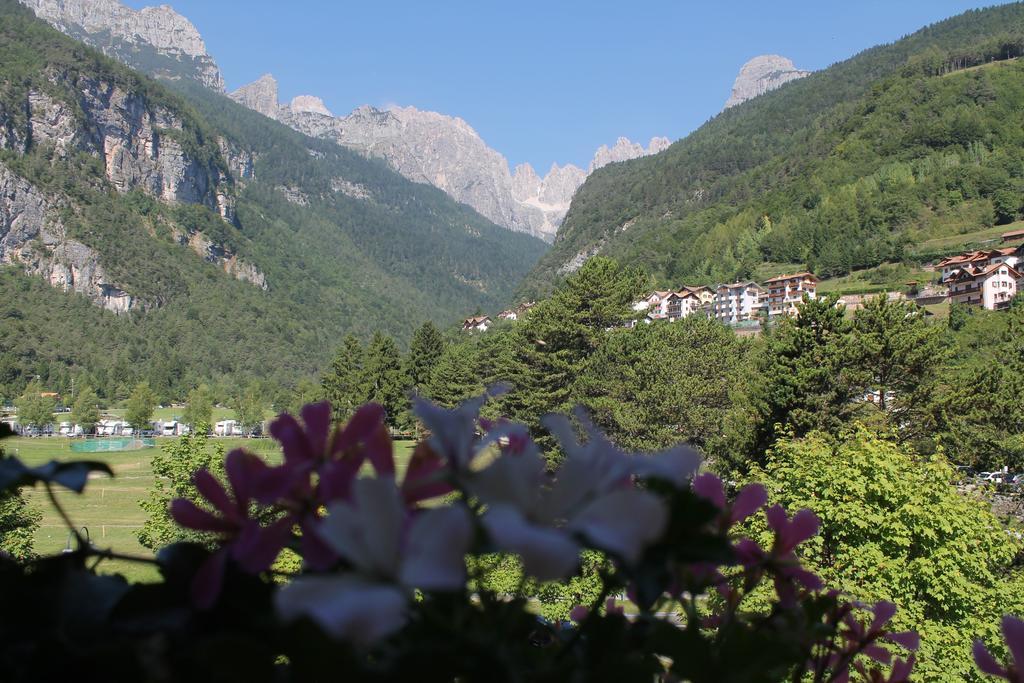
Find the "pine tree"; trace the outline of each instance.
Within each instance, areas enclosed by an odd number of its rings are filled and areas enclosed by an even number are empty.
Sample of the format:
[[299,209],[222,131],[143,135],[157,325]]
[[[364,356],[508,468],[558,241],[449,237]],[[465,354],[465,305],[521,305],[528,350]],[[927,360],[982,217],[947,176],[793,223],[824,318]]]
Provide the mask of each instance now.
[[390,427],[398,428],[409,423],[409,402],[407,394],[409,381],[403,367],[402,358],[394,339],[377,331],[366,349],[365,360],[362,376],[366,393],[366,400],[378,403],[384,407],[387,415],[387,422]]
[[870,299],[855,315],[853,346],[857,353],[857,365],[865,371],[866,388],[878,392],[878,405],[890,424],[898,429],[902,439],[914,438],[932,430],[930,414],[940,370],[947,356],[948,343],[943,337],[943,330],[925,319],[923,310],[911,303],[890,301],[885,295]]
[[411,340],[407,366],[407,372],[412,388],[418,392],[422,391],[430,380],[431,372],[446,348],[446,341],[438,329],[432,322],[427,321],[416,330]]
[[321,388],[322,398],[331,402],[335,420],[344,421],[351,417],[359,406],[366,402],[368,395],[366,387],[364,368],[366,353],[362,345],[354,335],[349,334],[344,339],[342,345],[336,353],[329,369],[321,378]]
[[863,383],[863,376],[855,364],[856,352],[850,334],[852,323],[846,319],[844,310],[836,306],[837,299],[831,295],[815,300],[808,300],[799,306],[799,315],[782,321],[766,338],[766,344],[756,368],[754,395],[755,431],[752,457],[760,461],[780,432],[802,437],[815,429],[835,434],[842,425],[857,409],[854,399]]
[[435,364],[425,388],[425,394],[434,402],[445,407],[452,408],[467,399],[482,393],[485,388],[478,369],[476,347],[470,340],[447,346]]

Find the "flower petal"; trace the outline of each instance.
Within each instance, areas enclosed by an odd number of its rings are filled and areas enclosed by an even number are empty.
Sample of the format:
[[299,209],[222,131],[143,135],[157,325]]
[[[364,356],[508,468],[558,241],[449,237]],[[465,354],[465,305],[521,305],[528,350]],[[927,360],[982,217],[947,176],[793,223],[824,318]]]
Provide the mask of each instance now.
[[193,604],[200,609],[209,609],[215,602],[221,593],[228,554],[227,548],[222,548],[209,556],[200,567],[193,579],[190,589],[190,597]]
[[1008,647],[1012,655],[1015,666],[1019,669],[1024,670],[1024,621],[1010,615],[1005,615],[1002,621],[1002,628],[1006,641]]
[[366,455],[378,475],[395,477],[395,465],[393,455],[393,444],[387,427],[381,423],[365,442],[365,449]]
[[398,587],[374,582],[350,574],[346,575],[308,575],[297,578],[279,590],[274,599],[278,614],[287,622],[306,616],[333,637],[350,641],[362,646],[368,646],[400,630],[407,620],[408,597]]
[[200,469],[193,476],[194,484],[201,495],[215,508],[230,520],[238,518],[238,510],[219,481],[207,469]]
[[328,569],[338,560],[338,556],[321,538],[317,532],[317,522],[307,516],[300,524],[302,533],[300,541],[301,545],[301,552],[304,564],[314,571],[322,571]]
[[228,453],[225,459],[225,470],[229,484],[234,494],[237,507],[244,512],[258,491],[261,479],[270,468],[257,456],[242,449],[234,449]]
[[300,412],[305,428],[306,437],[313,455],[317,457],[326,455],[327,440],[332,422],[332,410],[329,401],[322,401],[317,403],[304,405]]
[[404,507],[394,482],[388,478],[359,478],[352,484],[352,502],[337,502],[328,507],[328,516],[319,524],[318,533],[326,544],[362,571],[369,574],[397,577],[401,537],[405,514]]
[[480,408],[486,400],[487,396],[481,396],[466,401],[453,410],[449,410],[434,404],[420,397],[415,397],[413,401],[414,412],[431,432],[428,442],[436,453],[447,460],[457,471],[465,468],[474,455],[474,443],[476,436],[476,424]]
[[507,505],[494,505],[487,510],[481,520],[492,540],[499,549],[515,553],[520,556],[526,573],[541,581],[555,580],[563,578],[575,569],[578,564],[580,548],[566,533],[555,529],[533,525],[516,509]]
[[660,498],[646,491],[632,489],[612,492],[587,505],[581,512],[570,520],[569,528],[582,534],[597,547],[620,556],[630,563],[634,563],[639,557],[645,546],[659,538],[664,531],[668,515],[666,507]]
[[633,473],[642,479],[656,478],[661,479],[681,488],[691,481],[700,465],[702,458],[698,451],[687,445],[681,445],[669,450],[654,454],[637,454],[632,457]]
[[726,499],[724,487],[720,479],[712,473],[703,473],[693,479],[692,486],[693,492],[698,496],[710,502],[720,509],[724,509],[726,505]]
[[870,628],[871,631],[875,631],[885,624],[888,623],[895,614],[897,610],[897,606],[893,603],[886,601],[879,601],[874,605],[873,612],[874,616]]
[[214,515],[209,512],[198,507],[191,501],[186,499],[175,499],[170,504],[169,511],[172,518],[175,522],[183,527],[195,530],[222,533],[234,530],[235,526],[221,518]]
[[981,640],[976,640],[973,646],[973,656],[976,664],[981,671],[992,676],[1005,677],[1007,672],[1002,666],[991,654],[984,645]]
[[894,632],[886,634],[885,638],[909,650],[918,650],[920,643],[920,639],[919,634],[915,631],[905,631],[901,632]]
[[264,571],[271,566],[291,536],[294,521],[287,517],[263,528],[257,521],[251,520],[243,526],[240,534],[231,545],[231,556],[245,572],[255,574]]
[[409,529],[400,572],[400,582],[408,587],[426,590],[459,590],[465,586],[465,555],[469,547],[473,532],[472,521],[464,506],[432,509],[419,514],[413,521]]
[[730,521],[734,523],[742,522],[766,504],[767,500],[767,492],[763,485],[756,483],[745,486],[736,497],[731,508]]
[[318,455],[312,450],[304,429],[294,417],[285,412],[270,424],[270,430],[271,436],[281,444],[284,455],[285,463],[299,463],[313,461]]
[[445,467],[444,462],[430,447],[426,442],[421,442],[416,447],[407,466],[401,488],[404,500],[409,504],[433,498],[444,495],[454,490],[453,486],[444,477]]

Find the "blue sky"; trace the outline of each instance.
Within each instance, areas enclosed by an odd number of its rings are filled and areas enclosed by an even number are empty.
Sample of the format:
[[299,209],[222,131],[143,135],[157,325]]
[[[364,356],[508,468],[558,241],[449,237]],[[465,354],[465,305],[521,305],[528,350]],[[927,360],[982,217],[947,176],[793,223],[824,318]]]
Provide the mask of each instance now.
[[[282,101],[299,94],[318,94],[337,115],[361,105],[409,105],[462,117],[513,165],[528,160],[542,173],[554,162],[586,165],[599,144],[612,144],[619,135],[645,143],[654,135],[681,138],[719,111],[743,62],[758,54],[775,53],[790,57],[799,68],[818,70],[878,43],[892,41],[927,24],[980,5],[976,0],[798,0],[706,2],[675,0],[588,1],[392,0],[385,2],[245,0],[165,0],[199,27],[231,90],[271,71],[279,81]],[[126,4],[136,8],[155,3],[130,0]]]

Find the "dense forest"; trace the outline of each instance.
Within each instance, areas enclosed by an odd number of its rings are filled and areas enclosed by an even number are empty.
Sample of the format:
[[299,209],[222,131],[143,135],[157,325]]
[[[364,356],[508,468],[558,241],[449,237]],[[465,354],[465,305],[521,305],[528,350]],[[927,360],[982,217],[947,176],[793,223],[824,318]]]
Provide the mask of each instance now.
[[918,253],[917,246],[928,239],[974,231],[1020,219],[1024,184],[1024,144],[1020,114],[1024,100],[1024,66],[1017,61],[1024,41],[1024,6],[1015,4],[967,13],[931,26],[892,44],[875,48],[722,113],[660,155],[609,166],[591,175],[577,194],[553,249],[542,259],[521,288],[524,295],[543,293],[564,273],[563,266],[579,254],[601,253],[650,270],[662,283],[712,282],[750,277],[767,263],[806,267],[827,278],[887,262],[916,262],[935,255]]
[[[506,418],[527,425],[553,467],[565,456],[550,436],[546,414],[576,412],[579,421],[592,420],[616,446],[630,452],[658,452],[684,441],[701,449],[711,468],[731,481],[764,481],[776,501],[810,507],[824,520],[823,540],[806,557],[837,586],[862,600],[893,599],[906,614],[901,623],[925,633],[919,664],[921,680],[974,680],[969,654],[972,637],[989,630],[1003,610],[1021,609],[1020,542],[1004,531],[980,491],[958,493],[952,484],[963,479],[950,466],[1024,471],[1024,300],[1001,312],[955,307],[949,319],[937,321],[912,304],[879,297],[849,313],[832,296],[804,303],[797,318],[785,320],[758,338],[740,338],[726,326],[699,316],[626,328],[621,325],[633,315],[630,304],[644,283],[639,273],[597,256],[521,319],[486,331],[447,338],[429,324],[417,330],[408,355],[400,353],[391,339],[378,334],[368,346],[351,337],[341,345],[309,398],[330,399],[338,419],[347,419],[365,401],[383,404],[392,428],[411,431],[419,427],[410,410],[410,392],[450,407],[490,391],[482,414],[491,419]],[[491,558],[490,584],[540,598],[544,614],[561,620],[573,605],[587,602],[588,582],[522,586],[517,562]]]
[[[187,80],[170,86],[146,78],[55,31],[12,0],[3,0],[0,5],[0,124],[7,149],[0,149],[0,162],[58,206],[69,237],[94,249],[107,276],[135,298],[136,310],[119,317],[91,306],[82,296],[53,292],[11,264],[0,273],[5,323],[0,328],[0,398],[12,399],[35,377],[49,390],[66,393],[73,378],[96,389],[105,401],[123,400],[138,381],[148,381],[162,401],[181,399],[202,380],[243,386],[258,378],[288,388],[326,361],[328,350],[349,331],[365,339],[378,328],[406,343],[415,326],[428,319],[447,326],[479,308],[494,309],[510,301],[513,288],[546,247],[541,241],[500,228],[431,187],[407,181],[385,165],[324,141],[310,139]],[[105,177],[102,156],[81,147],[66,153],[46,144],[13,145],[14,139],[31,139],[24,105],[28,92],[42,92],[73,111],[79,126],[86,126],[89,116],[74,85],[82,78],[105,82],[140,97],[145,107],[173,112],[182,128],[158,131],[179,143],[199,167],[229,180],[222,184],[237,206],[234,222],[223,220],[207,205],[163,203],[139,189],[119,193]],[[256,268],[266,277],[266,289],[236,279],[182,244],[182,235],[199,236]],[[254,159],[246,178],[230,176],[224,148]]]

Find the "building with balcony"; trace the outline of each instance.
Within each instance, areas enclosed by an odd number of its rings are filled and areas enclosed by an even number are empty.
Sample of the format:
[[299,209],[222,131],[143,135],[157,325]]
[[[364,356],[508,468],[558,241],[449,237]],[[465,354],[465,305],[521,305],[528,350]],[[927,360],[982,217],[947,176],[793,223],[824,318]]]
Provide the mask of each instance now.
[[763,303],[766,299],[767,291],[755,282],[748,281],[729,284],[721,284],[716,287],[711,309],[712,316],[723,323],[732,324],[757,319],[762,309]]
[[666,299],[666,317],[671,322],[678,321],[695,313],[703,311],[703,303],[700,297],[695,293],[687,289],[683,289],[678,292],[672,292]]
[[991,311],[1008,307],[1018,290],[1022,276],[1014,267],[1004,262],[999,262],[983,267],[962,267],[949,283],[949,302],[970,305],[979,305]]
[[797,305],[802,302],[804,295],[812,299],[816,298],[816,287],[819,280],[816,276],[809,272],[803,272],[790,275],[782,275],[766,280],[767,294],[767,312],[770,319],[782,316],[791,316],[797,314]]
[[976,250],[945,258],[936,263],[936,269],[940,271],[943,283],[947,283],[956,278],[961,271],[974,272],[991,266],[1005,263],[1009,266],[1016,268],[1022,259],[1021,247],[1006,247],[1001,249]]

